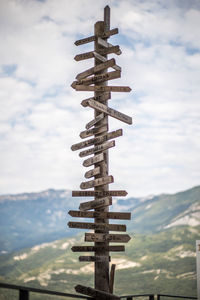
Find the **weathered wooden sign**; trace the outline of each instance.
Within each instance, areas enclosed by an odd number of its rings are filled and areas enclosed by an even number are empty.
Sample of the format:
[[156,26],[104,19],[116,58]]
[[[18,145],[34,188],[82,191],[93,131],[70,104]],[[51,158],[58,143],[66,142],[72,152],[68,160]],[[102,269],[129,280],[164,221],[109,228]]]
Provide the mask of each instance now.
[[103,191],[98,190],[94,191],[72,191],[72,197],[103,197],[107,196],[120,197],[124,197],[128,195],[127,191],[123,190],[115,190]]
[[115,29],[107,30],[102,34],[102,38],[107,38],[111,36],[112,35],[118,34],[118,28],[113,28]]
[[88,52],[76,55],[74,58],[74,60],[79,61],[87,59],[92,58],[94,57],[94,53],[95,52],[91,51],[89,52]]
[[81,104],[83,107],[87,107],[88,105],[88,101],[90,100],[94,100],[100,102],[105,102],[105,101],[110,99],[111,97],[111,92],[104,92],[106,93],[102,93],[101,95],[95,97],[91,97],[83,100],[81,103]]
[[87,167],[102,161],[104,160],[104,156],[103,153],[101,153],[99,154],[94,156],[87,159],[83,161],[83,166]]
[[[94,50],[94,55],[96,59],[102,62],[106,62],[107,60],[105,57],[95,51]],[[121,71],[121,67],[115,64],[115,65],[112,66],[113,69]]]
[[123,245],[111,245],[109,246],[74,246],[70,249],[74,252],[94,252],[98,251],[99,252],[103,251],[114,252],[124,252],[125,250],[125,246]]
[[79,259],[80,262],[102,262],[109,261],[111,260],[109,255],[109,257],[107,256],[80,256]]
[[131,88],[127,86],[96,86],[98,85],[94,86],[80,85],[75,85],[76,92],[77,91],[88,91],[105,92],[130,92],[131,90]]
[[120,112],[109,107],[108,106],[91,99],[87,101],[88,105],[89,106],[102,112],[107,114],[112,117],[117,119],[128,124],[132,124],[132,118]]
[[110,36],[119,33],[117,28],[110,30],[110,10],[107,5],[104,10],[104,21],[100,21],[95,24],[94,35],[76,41],[75,45],[83,45],[89,43],[94,42],[94,48],[87,52],[75,55],[74,60],[79,61],[94,58],[94,66],[79,73],[76,77],[71,86],[77,91],[91,91],[95,93],[92,97],[82,100],[81,105],[94,111],[94,118],[84,126],[86,130],[80,132],[80,139],[86,139],[71,146],[72,151],[80,150],[79,157],[91,156],[83,161],[83,166],[88,167],[93,166],[90,170],[85,173],[85,178],[90,180],[85,181],[80,184],[80,190],[71,192],[73,197],[93,197],[92,201],[85,201],[80,203],[79,210],[71,210],[68,212],[71,217],[80,218],[94,218],[93,222],[68,222],[69,228],[93,230],[93,233],[85,233],[85,242],[94,242],[94,245],[86,246],[72,246],[72,252],[94,252],[93,256],[84,255],[79,257],[79,262],[94,262],[94,281],[95,289],[77,284],[75,288],[77,292],[90,296],[97,300],[104,299],[118,300],[119,298],[113,294],[114,275],[115,271],[115,265],[112,265],[110,275],[109,272],[109,265],[110,259],[109,252],[113,251],[117,252],[121,251],[125,251],[125,247],[120,245],[110,245],[110,243],[127,243],[130,239],[129,234],[109,233],[113,231],[120,232],[126,232],[126,225],[120,224],[110,224],[108,219],[119,220],[130,220],[131,216],[131,212],[110,212],[109,208],[112,204],[112,197],[123,197],[127,195],[126,190],[109,190],[109,185],[114,182],[113,176],[109,175],[109,149],[115,146],[115,138],[122,136],[123,131],[120,129],[109,132],[109,121],[110,117],[115,118],[127,124],[131,125],[133,121],[131,117],[112,108],[108,107],[108,101],[111,97],[111,92],[130,92],[131,88],[127,86],[118,86],[108,85],[108,81],[116,79],[121,77],[121,67],[117,65],[114,58],[108,59],[108,54],[114,53],[120,56],[121,52],[119,45],[114,46],[107,41]]
[[119,71],[113,71],[99,75],[95,75],[88,78],[83,79],[79,81],[75,81],[72,83],[72,87],[76,89],[77,89],[77,85],[90,85],[95,83],[99,83],[103,81],[108,80],[116,79],[121,77],[121,72]]
[[108,219],[113,219],[130,220],[131,218],[131,213],[127,212],[108,212],[90,211],[80,211],[70,210],[68,213],[69,215],[73,217],[84,218],[91,218]]
[[105,241],[114,242],[121,243],[119,242],[126,243],[131,239],[129,235],[125,234],[111,234],[93,233],[85,233],[85,241],[88,242],[103,242]]
[[74,43],[76,46],[88,43],[94,41],[95,41],[96,37],[95,36],[91,36],[86,38],[85,38],[75,41],[75,43]]
[[115,65],[116,63],[114,58],[113,58],[109,60],[107,60],[104,62],[98,65],[88,69],[86,71],[82,72],[76,76],[76,79],[79,80],[83,79],[98,72],[106,69]]
[[81,132],[79,136],[83,139],[84,138],[86,138],[96,134],[102,133],[106,131],[108,131],[108,125],[103,125],[105,126],[101,126],[97,127],[87,130]]
[[[74,45],[75,44],[77,46],[85,44],[90,42],[95,41],[96,37],[95,36],[91,36],[86,38],[85,38],[75,41]],[[114,29],[106,31],[102,36],[103,38],[107,38],[111,36],[112,35],[118,34],[118,28],[114,28]]]
[[126,231],[126,225],[118,224],[114,224],[98,223],[94,223],[76,222],[68,222],[68,226],[71,228],[86,229],[100,230],[104,230],[106,229],[110,231],[122,231],[122,232]]
[[75,288],[76,292],[90,296],[95,298],[96,299],[107,300],[111,299],[112,300],[120,300],[120,297],[116,296],[117,295],[110,294],[106,292],[88,287],[83,286],[81,285],[77,285]]
[[[100,45],[109,49],[109,48],[113,48],[114,46],[106,41],[107,40],[104,40],[100,37],[99,36],[97,42],[98,40],[98,44],[100,44]],[[120,55],[122,53],[120,49],[115,53],[118,55]]]
[[89,139],[89,140],[78,143],[71,146],[71,150],[74,151],[90,146],[95,144],[99,144],[111,139],[121,136],[122,136],[123,132],[123,130],[122,129],[118,129],[118,130],[110,132],[105,135],[100,136],[95,138]]
[[99,51],[100,55],[105,55],[109,54],[114,53],[118,55],[119,55],[119,52],[121,55],[121,51],[118,45],[116,46],[112,46],[108,48],[100,49]]
[[103,113],[99,115],[98,116],[88,123],[87,123],[85,127],[86,129],[90,129],[92,127],[96,124],[100,122],[104,117],[104,114]]
[[98,145],[94,147],[80,152],[79,155],[80,157],[84,157],[98,152],[103,151],[104,151],[115,146],[115,141],[109,141],[111,142],[106,142],[100,145]]
[[80,204],[79,209],[84,211],[107,206],[112,205],[112,197],[103,197],[105,198],[100,198],[93,201],[84,202]]
[[100,167],[96,167],[96,168],[90,170],[86,172],[84,176],[86,177],[84,178],[90,178],[96,175],[100,174],[101,170],[100,171]]
[[100,177],[102,178],[97,178],[97,179],[85,182],[83,182],[80,184],[80,188],[82,189],[93,188],[91,187],[101,186],[107,184],[109,184],[114,182],[114,180],[113,176],[109,175],[111,176]]

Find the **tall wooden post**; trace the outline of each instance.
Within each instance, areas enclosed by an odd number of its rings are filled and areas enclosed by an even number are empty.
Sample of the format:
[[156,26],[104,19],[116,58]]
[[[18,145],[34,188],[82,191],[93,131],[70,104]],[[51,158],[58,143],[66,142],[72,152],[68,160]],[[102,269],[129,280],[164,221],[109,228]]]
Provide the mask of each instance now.
[[[103,262],[104,263],[99,262],[95,262],[95,289],[101,290],[109,293],[109,252],[105,250],[98,250],[94,252],[96,256],[102,256],[107,257],[107,261]],[[102,37],[105,33],[105,32],[110,30],[110,9],[107,5],[104,9],[104,22],[100,21],[95,24],[94,34],[97,38],[95,42],[95,50],[98,54],[103,47],[98,42],[98,37]],[[103,161],[95,165],[95,167],[100,167],[100,174],[96,175],[95,179],[103,177],[108,176],[109,170],[109,165],[108,150],[103,151],[104,159]],[[107,125],[107,133],[108,131],[108,115],[104,114],[103,119],[95,127]],[[109,189],[109,185],[108,184],[104,185],[95,187],[95,191],[106,191]],[[103,223],[108,224],[108,219],[95,218],[95,223]],[[105,241],[101,243],[95,243],[95,246],[109,247],[109,241]],[[109,205],[101,208],[97,208],[96,211],[109,212]],[[95,233],[103,233],[105,234],[110,232],[106,229],[102,231],[98,230],[95,230]],[[95,108],[94,113],[95,119],[101,112]],[[102,92],[95,92],[94,95],[97,98],[102,95]],[[95,66],[99,65],[101,62],[95,57]],[[98,73],[99,75],[107,73],[107,68]],[[101,86],[107,86],[107,81],[103,81],[105,82],[101,82]],[[101,102],[105,105],[107,105],[108,100]],[[94,135],[96,137],[102,135],[102,133]],[[102,56],[104,56],[107,61],[107,58],[106,54]],[[96,201],[100,197],[95,197]],[[96,82],[95,86],[99,85]]]
[[[113,176],[109,175],[109,157],[108,150],[116,145],[113,139],[122,135],[122,129],[110,132],[109,131],[108,117],[110,116],[128,124],[132,124],[132,118],[108,106],[108,101],[111,97],[111,92],[131,92],[130,88],[126,86],[112,86],[108,85],[108,80],[121,77],[121,68],[116,64],[115,59],[108,59],[108,54],[114,53],[120,56],[121,52],[119,46],[114,46],[106,41],[110,36],[119,32],[117,28],[110,30],[110,9],[107,5],[104,10],[104,21],[100,21],[95,23],[93,36],[76,41],[75,45],[80,45],[94,41],[94,51],[79,54],[74,57],[76,61],[92,58],[94,57],[94,67],[82,72],[76,76],[77,80],[72,83],[72,87],[78,91],[90,91],[94,92],[94,96],[81,102],[82,106],[94,109],[94,119],[86,124],[86,130],[79,133],[82,139],[92,136],[92,138],[73,145],[71,148],[73,151],[92,146],[94,147],[80,151],[79,156],[84,157],[93,154],[93,156],[83,161],[83,167],[93,166],[94,167],[85,173],[85,178],[89,178],[94,177],[94,179],[81,183],[80,188],[85,191],[72,191],[72,197],[93,197],[93,200],[81,203],[79,207],[79,211],[68,211],[72,217],[87,218],[93,218],[95,223],[77,222],[68,222],[70,228],[92,229],[95,233],[85,233],[85,242],[94,242],[94,246],[73,246],[71,251],[78,252],[94,252],[94,256],[80,256],[78,260],[94,262],[94,288],[77,285],[75,288],[77,292],[94,297],[96,300],[109,299],[120,299],[113,294],[114,276],[115,265],[111,269],[111,279],[109,279],[109,266],[110,258],[109,253],[112,251],[125,251],[124,246],[117,245],[113,246],[109,243],[127,243],[130,239],[129,235],[125,234],[109,234],[109,231],[126,231],[126,226],[119,224],[110,224],[108,219],[130,219],[131,216],[129,212],[109,212],[109,206],[112,205],[112,196],[126,196],[128,192],[117,190],[109,190],[109,184],[114,181]],[[108,72],[108,68],[112,68],[114,71]],[[93,190],[84,190],[93,188]]]

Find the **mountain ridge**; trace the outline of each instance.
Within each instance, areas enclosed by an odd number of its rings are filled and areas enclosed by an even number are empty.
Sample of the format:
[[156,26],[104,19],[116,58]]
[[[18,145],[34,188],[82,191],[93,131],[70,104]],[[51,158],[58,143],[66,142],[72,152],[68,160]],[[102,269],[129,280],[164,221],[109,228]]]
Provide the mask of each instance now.
[[[25,247],[30,247],[45,242],[50,242],[57,239],[76,235],[78,231],[75,229],[69,229],[66,225],[72,218],[67,214],[69,210],[78,210],[80,202],[88,200],[81,198],[72,198],[70,190],[58,190],[50,189],[39,193],[27,193],[12,195],[0,196],[0,252],[18,250]],[[188,225],[195,226],[200,224],[200,186],[174,194],[164,194],[139,198],[134,197],[125,199],[113,198],[113,204],[110,208],[111,211],[127,211],[132,213],[132,220],[124,223],[127,224],[127,231],[134,231],[140,233],[158,232],[166,229],[170,226],[183,225]]]

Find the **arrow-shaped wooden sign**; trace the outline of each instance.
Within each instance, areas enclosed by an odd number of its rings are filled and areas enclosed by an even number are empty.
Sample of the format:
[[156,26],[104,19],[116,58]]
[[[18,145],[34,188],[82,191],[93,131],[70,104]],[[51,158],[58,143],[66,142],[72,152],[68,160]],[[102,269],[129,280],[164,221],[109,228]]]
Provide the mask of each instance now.
[[76,222],[68,222],[69,229],[70,228],[84,229],[101,230],[118,231],[126,232],[126,225],[118,224],[114,224],[98,223],[94,223]]
[[[96,40],[96,37],[95,36],[92,36],[85,38],[75,41],[74,45],[75,44],[77,46],[85,44]],[[102,37],[105,38],[107,38],[112,35],[118,34],[118,28],[113,28],[115,29],[110,30],[105,33],[104,33]]]
[[121,76],[121,72],[119,71],[113,71],[99,75],[92,76],[81,80],[79,81],[74,81],[71,86],[77,90],[77,85],[89,85],[102,82],[105,81],[120,78]]
[[83,189],[92,188],[94,187],[103,185],[113,183],[114,181],[114,180],[113,176],[106,176],[104,177],[103,177],[93,180],[85,182],[83,182],[80,184],[80,188]]
[[120,300],[120,297],[119,297],[115,295],[104,292],[100,290],[95,289],[88,287],[80,285],[77,285],[75,288],[76,292],[93,297],[94,299],[109,300],[109,299],[114,300]]
[[107,38],[111,36],[112,35],[118,34],[118,28],[113,28],[115,29],[107,30],[102,36],[102,38]]
[[105,198],[100,198],[93,201],[84,202],[80,204],[79,209],[85,211],[89,210],[103,207],[107,206],[112,205],[112,197],[103,197]]
[[123,252],[125,251],[125,247],[124,245],[120,245],[114,246],[115,245],[111,245],[109,246],[103,246],[105,247],[101,246],[74,246],[70,249],[74,252],[93,252],[97,251],[102,252],[102,251],[117,252]]
[[108,106],[91,99],[89,100],[88,101],[88,106],[90,106],[92,108],[97,109],[97,110],[107,114],[108,115],[121,121],[131,125],[132,123],[132,118],[116,110],[109,107]]
[[[109,54],[114,53],[118,55],[122,54],[121,53],[120,47],[117,45],[115,46],[111,46],[107,48],[105,48],[99,49],[98,53],[101,55],[105,55]],[[93,54],[94,56],[94,51]]]
[[96,168],[90,170],[85,173],[85,178],[90,178],[96,175],[100,174],[100,167],[96,167]]
[[69,215],[73,217],[84,218],[91,218],[108,219],[113,219],[130,220],[131,218],[131,213],[125,212],[107,212],[89,211],[80,211],[70,210],[68,213]]
[[81,103],[82,106],[85,107],[88,105],[88,103],[87,105],[88,100],[95,100],[99,102],[103,102],[110,99],[111,97],[111,92],[108,92],[101,94],[97,96],[88,98],[83,100]]
[[91,58],[95,57],[94,56],[94,52],[92,51],[88,52],[87,52],[80,54],[76,55],[74,58],[74,60],[79,61]]
[[83,139],[91,136],[97,134],[105,132],[108,130],[108,125],[104,125],[102,126],[96,127],[88,130],[82,131],[79,136]]
[[88,123],[87,123],[85,127],[86,129],[90,129],[92,127],[97,123],[103,119],[104,118],[104,114],[103,113],[99,115],[98,116]]
[[[94,50],[94,54],[95,58],[102,62],[106,62],[107,60],[105,57],[95,51]],[[113,65],[112,67],[113,69],[121,71],[121,67],[120,67],[117,65]]]
[[83,166],[87,167],[99,162],[103,161],[104,160],[104,156],[103,153],[101,153],[99,154],[94,156],[87,159],[83,161]]
[[107,196],[120,197],[124,197],[128,194],[127,191],[123,190],[118,190],[102,191],[81,191],[77,190],[79,191],[72,191],[72,197],[103,197]]
[[106,142],[100,145],[98,145],[94,147],[80,152],[79,155],[80,157],[84,157],[98,152],[100,151],[104,151],[115,146],[115,141],[109,141],[111,142]]
[[104,92],[130,92],[131,90],[131,88],[127,86],[95,86],[97,85],[93,86],[81,85],[76,85],[75,87],[76,91],[87,91]]
[[80,262],[103,262],[112,260],[110,258],[110,256],[98,256],[94,255],[96,256],[80,256],[79,259]]
[[109,60],[107,60],[104,62],[98,65],[88,69],[85,71],[81,73],[76,76],[76,79],[79,80],[83,79],[98,72],[108,68],[114,66],[116,63],[114,58],[113,58]]
[[99,144],[111,139],[121,136],[122,136],[123,132],[123,130],[122,129],[118,129],[118,130],[110,132],[105,135],[94,138],[78,143],[71,146],[71,150],[74,151],[90,146],[95,144]]
[[[99,36],[97,41],[99,42],[97,43],[104,47],[109,48],[115,47],[113,45],[104,40],[100,37]],[[118,55],[120,55],[122,53],[120,49],[119,50],[119,51],[115,53]]]
[[85,242],[103,242],[107,241],[112,242],[127,243],[132,238],[127,234],[112,234],[94,233],[85,233]]
[[85,38],[75,41],[75,43],[74,43],[76,46],[88,43],[94,41],[95,41],[96,37],[95,36],[91,36],[86,38]]

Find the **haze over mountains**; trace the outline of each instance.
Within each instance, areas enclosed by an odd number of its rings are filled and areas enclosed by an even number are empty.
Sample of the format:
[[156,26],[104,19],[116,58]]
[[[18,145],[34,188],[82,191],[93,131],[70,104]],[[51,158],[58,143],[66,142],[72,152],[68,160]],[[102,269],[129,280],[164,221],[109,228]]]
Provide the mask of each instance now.
[[[38,193],[27,193],[15,195],[10,195],[0,196],[0,250],[2,253],[21,249],[25,247],[30,247],[40,243],[49,242],[66,237],[72,237],[78,233],[77,229],[69,229],[67,226],[68,221],[73,219],[68,214],[68,210],[77,210],[80,202],[87,201],[86,199],[76,198],[72,198],[70,190],[56,190],[51,189]],[[138,233],[151,233],[158,232],[176,226],[183,225],[196,226],[200,224],[200,185],[191,189],[171,195],[165,194],[143,198],[135,198],[119,199],[113,198],[113,204],[110,209],[113,211],[132,211],[132,220],[127,222],[128,227],[127,231]]]
[[[127,231],[133,239],[126,245],[126,252],[111,253],[111,261],[117,265],[117,269],[115,281],[115,293],[119,295],[127,294],[154,293],[161,293],[188,296],[196,296],[196,276],[195,241],[199,239],[200,227],[200,186],[172,195],[165,194],[143,198],[113,199],[112,211],[132,211],[132,220],[127,222]],[[84,230],[69,230],[67,226],[68,221],[73,219],[66,213],[71,209],[77,210],[82,199],[72,198],[70,191],[62,190],[48,190],[40,193],[27,193],[19,195],[8,195],[0,197],[0,215],[1,229],[0,281],[11,283],[74,293],[74,286],[79,283],[86,285],[93,286],[93,273],[94,267],[93,263],[79,262],[78,257],[83,254],[71,252],[71,245],[84,245]],[[13,291],[3,291],[0,295],[0,299],[4,300],[13,297]],[[38,295],[33,298],[40,299]],[[90,256],[91,253],[83,253]]]

